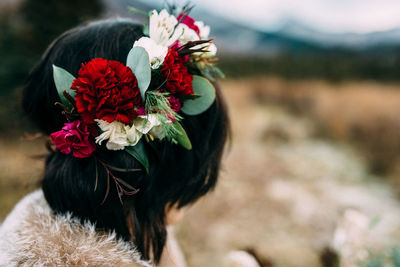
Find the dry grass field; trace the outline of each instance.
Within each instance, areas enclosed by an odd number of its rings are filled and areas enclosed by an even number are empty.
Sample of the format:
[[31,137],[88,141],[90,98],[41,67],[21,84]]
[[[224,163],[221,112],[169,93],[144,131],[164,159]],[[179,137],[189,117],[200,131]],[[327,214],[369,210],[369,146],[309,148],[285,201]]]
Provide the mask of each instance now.
[[[223,266],[229,251],[247,248],[252,248],[278,266],[320,266],[319,255],[325,247],[334,245],[334,232],[347,210],[357,210],[369,223],[362,233],[363,243],[358,249],[361,256],[369,251],[382,252],[390,248],[400,240],[400,202],[397,195],[396,182],[399,174],[400,100],[400,85],[365,82],[351,82],[340,84],[330,84],[323,81],[288,81],[277,78],[262,78],[245,80],[227,80],[221,84],[229,106],[233,133],[231,145],[226,154],[219,184],[214,192],[189,209],[185,218],[175,231],[190,266]],[[25,141],[15,137],[0,140],[0,166],[2,170],[0,177],[0,220],[6,215],[18,199],[36,186],[42,173],[43,161],[30,157],[45,152],[43,140]]]

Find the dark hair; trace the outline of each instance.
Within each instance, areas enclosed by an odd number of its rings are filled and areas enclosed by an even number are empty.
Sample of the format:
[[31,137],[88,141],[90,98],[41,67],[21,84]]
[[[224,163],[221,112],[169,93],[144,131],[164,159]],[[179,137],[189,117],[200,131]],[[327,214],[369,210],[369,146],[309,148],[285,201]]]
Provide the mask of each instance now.
[[[136,195],[122,197],[123,204],[121,205],[114,183],[110,183],[110,190],[106,201],[102,204],[107,188],[108,178],[106,169],[101,166],[102,162],[122,169],[143,168],[131,155],[122,151],[111,151],[98,146],[95,156],[85,159],[80,159],[52,150],[46,160],[46,167],[42,186],[45,197],[54,212],[60,214],[71,212],[75,217],[95,223],[98,230],[114,231],[122,238],[133,243],[141,253],[143,258],[159,262],[166,240],[166,225],[165,218],[166,208],[175,205],[179,208],[194,202],[215,187],[220,166],[221,157],[229,129],[226,108],[218,87],[216,100],[206,112],[196,116],[184,116],[182,123],[192,143],[193,149],[190,151],[169,142],[160,142],[152,144],[157,146],[156,150],[145,144],[149,156],[150,170],[148,176],[144,171],[136,172],[127,172],[112,170],[113,174],[140,190]],[[133,43],[143,35],[141,26],[128,19],[115,19],[95,22],[75,28],[64,33],[51,44],[31,73],[24,88],[23,107],[26,113],[44,133],[48,134],[60,130],[66,120],[54,103],[60,100],[53,81],[52,63],[67,70],[76,77],[81,64],[99,57],[124,63]]]

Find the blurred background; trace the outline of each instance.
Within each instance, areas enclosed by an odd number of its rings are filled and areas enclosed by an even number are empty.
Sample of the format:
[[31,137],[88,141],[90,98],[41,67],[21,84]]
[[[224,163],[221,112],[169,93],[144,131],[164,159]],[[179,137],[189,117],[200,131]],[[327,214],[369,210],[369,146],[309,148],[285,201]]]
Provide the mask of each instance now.
[[[216,190],[191,208],[183,222],[177,228],[177,237],[190,266],[223,266],[229,258],[233,260],[232,250],[250,250],[258,254],[265,266],[374,266],[400,266],[400,188],[400,2],[396,0],[302,0],[201,0],[191,2],[197,6],[190,15],[210,25],[219,50],[220,66],[228,78],[220,82],[229,107],[233,131],[230,149],[226,155],[220,182]],[[35,138],[37,131],[25,118],[20,108],[21,86],[29,71],[53,39],[64,31],[84,21],[117,16],[130,16],[144,23],[144,18],[128,12],[128,5],[147,11],[163,7],[164,1],[104,0],[0,0],[0,222],[21,197],[38,186],[43,172],[44,161],[37,156],[46,152],[43,138]]]

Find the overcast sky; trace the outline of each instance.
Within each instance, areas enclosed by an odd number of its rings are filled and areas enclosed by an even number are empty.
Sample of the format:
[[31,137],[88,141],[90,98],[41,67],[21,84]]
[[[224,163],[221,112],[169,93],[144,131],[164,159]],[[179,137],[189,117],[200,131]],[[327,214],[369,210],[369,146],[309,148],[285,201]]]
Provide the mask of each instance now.
[[[288,20],[294,20],[318,30],[337,33],[350,32],[362,33],[392,29],[396,27],[400,27],[400,0],[192,0],[191,2],[196,4],[197,8],[206,9],[221,16],[253,26],[263,30],[279,29],[284,22]],[[164,0],[150,0],[154,2],[164,3]],[[148,0],[141,0],[145,2],[151,2]],[[180,4],[182,1],[176,0]]]

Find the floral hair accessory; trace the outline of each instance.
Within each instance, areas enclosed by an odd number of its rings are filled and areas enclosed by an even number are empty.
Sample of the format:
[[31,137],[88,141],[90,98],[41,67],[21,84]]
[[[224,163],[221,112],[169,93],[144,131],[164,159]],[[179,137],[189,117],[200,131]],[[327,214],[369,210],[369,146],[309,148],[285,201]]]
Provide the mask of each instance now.
[[178,13],[175,7],[168,12],[165,8],[159,12],[155,10],[149,13],[149,24],[144,26],[144,36],[132,44],[125,63],[99,58],[83,63],[76,78],[62,68],[53,65],[54,81],[61,100],[57,105],[61,106],[68,121],[60,131],[51,134],[51,139],[60,152],[66,154],[72,153],[77,158],[89,157],[96,151],[96,144],[110,150],[122,150],[136,158],[149,173],[149,163],[144,143],[148,143],[165,140],[191,150],[192,146],[187,134],[180,123],[186,115],[198,115],[207,110],[215,100],[215,89],[210,81],[223,74],[216,66],[216,47],[213,40],[209,40],[210,28],[201,21],[197,21],[188,15],[192,7],[186,6]]
[[85,158],[90,156],[95,150],[95,143],[90,137],[90,133],[88,125],[83,124],[80,120],[76,120],[71,123],[65,123],[65,124],[61,131],[56,132],[49,135],[56,146],[62,153],[67,154],[72,152],[75,157],[80,158]]

